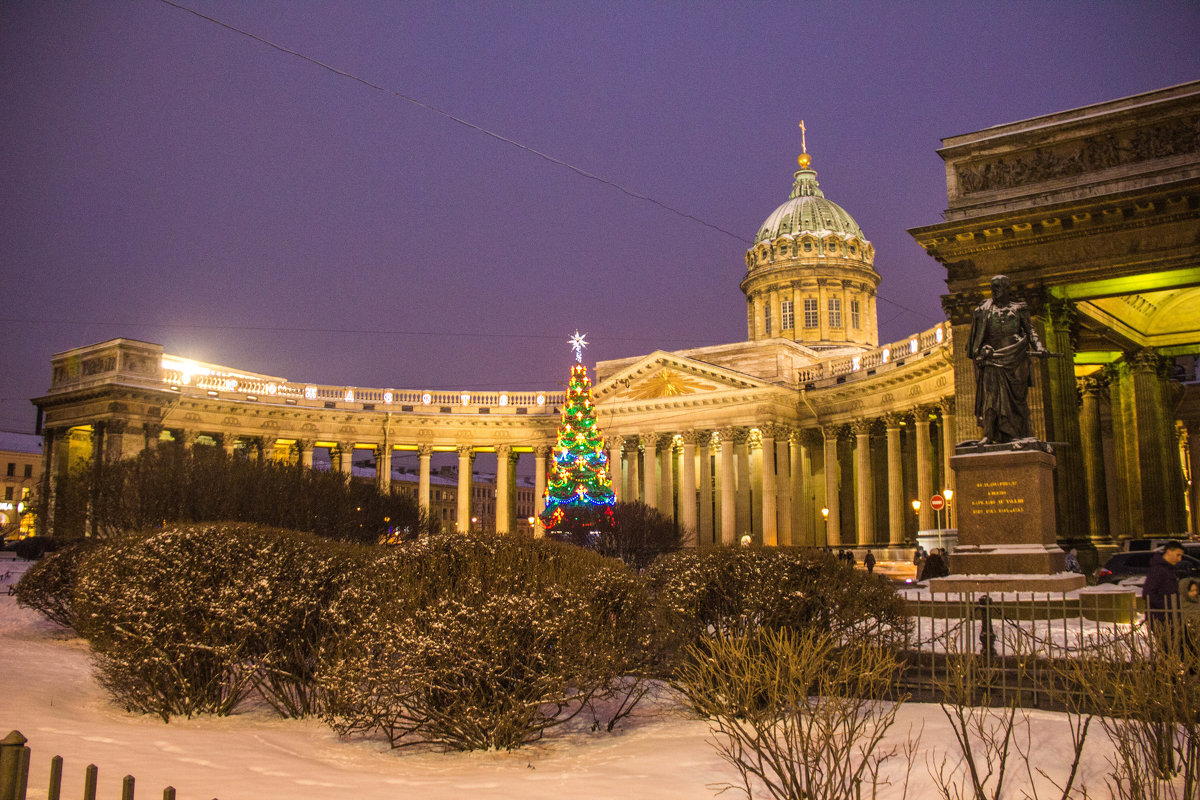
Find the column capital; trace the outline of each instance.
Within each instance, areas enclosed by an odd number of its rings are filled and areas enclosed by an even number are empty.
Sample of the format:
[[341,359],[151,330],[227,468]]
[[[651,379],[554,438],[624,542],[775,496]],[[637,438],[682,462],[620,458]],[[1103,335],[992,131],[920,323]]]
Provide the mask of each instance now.
[[605,442],[608,450],[612,450],[623,451],[626,436],[622,435],[610,435],[605,437]]
[[874,419],[858,419],[853,421],[850,426],[855,436],[869,436],[871,432],[874,423]]
[[[155,441],[159,439],[164,429],[163,425],[155,423],[144,423],[143,428],[144,434],[148,440],[153,440]],[[53,429],[59,431],[60,435],[65,432],[65,429]]]
[[761,435],[765,438],[770,438],[776,440],[788,440],[793,430],[789,426],[778,423],[768,423],[760,426]]
[[457,445],[455,451],[459,457],[473,457],[475,453],[473,445]]
[[743,444],[747,442],[749,438],[749,429],[745,427],[740,427],[733,426],[729,427],[721,428],[718,432],[721,442],[728,441],[735,444]]
[[896,412],[889,412],[882,415],[881,419],[886,429],[889,430],[898,429],[907,415]]
[[937,406],[943,415],[951,415],[956,413],[956,402],[955,397],[950,396],[939,399],[937,402]]
[[512,454],[512,446],[508,444],[499,444],[494,446],[494,449],[497,459],[509,456]]
[[428,457],[432,455],[434,451],[432,445],[426,444],[417,445],[416,451],[419,457]]
[[339,452],[352,454],[356,444],[356,441],[339,441],[338,446]]
[[307,450],[311,450],[315,444],[315,440],[311,439],[298,438],[294,440],[294,445],[296,449],[302,452]]
[[792,441],[806,448],[814,448],[821,445],[822,441],[822,436],[821,431],[816,428],[793,429],[791,436]]
[[1109,378],[1101,369],[1088,375],[1076,378],[1076,385],[1081,398],[1086,397],[1090,397],[1099,398],[1103,397],[1109,384]]
[[199,431],[192,429],[185,429],[181,431],[181,440],[184,445],[189,448],[193,447],[196,444],[198,437],[203,434]]
[[711,442],[712,436],[712,432],[708,430],[698,429],[694,429],[684,432],[682,435],[684,443],[700,446]]
[[1170,360],[1162,357],[1154,347],[1144,347],[1124,352],[1124,359],[1133,372],[1148,372],[1155,371],[1161,373],[1165,377],[1168,373]]
[[934,411],[936,407],[932,405],[917,405],[910,410],[915,424],[921,424],[928,425],[930,421],[929,417]]
[[125,433],[128,427],[128,421],[121,419],[111,419],[106,421],[106,430],[108,433],[120,435]]
[[828,424],[821,426],[822,436],[825,441],[836,440],[841,435],[845,428],[845,425],[841,424]]
[[535,456],[543,459],[549,457],[553,449],[551,445],[537,445],[532,448]]
[[963,292],[963,293],[943,295],[941,299],[943,310],[949,319],[952,325],[970,325],[974,309],[982,303],[984,298],[982,292]]

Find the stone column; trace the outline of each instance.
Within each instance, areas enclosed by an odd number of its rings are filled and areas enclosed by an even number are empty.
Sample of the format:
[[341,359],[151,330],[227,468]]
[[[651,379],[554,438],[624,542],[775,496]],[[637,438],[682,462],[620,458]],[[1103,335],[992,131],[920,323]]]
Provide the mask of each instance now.
[[824,491],[824,479],[818,481],[813,462],[813,456],[823,448],[823,440],[819,429],[807,428],[800,431],[796,437],[796,446],[793,451],[795,460],[793,467],[793,515],[797,523],[799,543],[805,546],[824,546],[824,520],[819,511],[826,503],[822,495]]
[[653,508],[658,508],[658,497],[657,480],[658,476],[657,461],[657,452],[658,434],[649,434],[641,437],[644,450],[643,491],[645,504]]
[[857,545],[862,546],[874,544],[874,503],[870,451],[870,434],[871,420],[855,420],[852,426],[856,439],[855,459],[856,525]]
[[497,533],[510,533],[512,529],[512,511],[510,505],[510,478],[512,449],[510,445],[497,445],[495,449],[496,461],[496,482],[495,529]]
[[1129,374],[1125,408],[1126,452],[1125,478],[1129,483],[1129,498],[1134,536],[1170,536],[1179,532],[1171,526],[1173,492],[1170,461],[1175,459],[1173,430],[1164,423],[1169,415],[1165,413],[1160,373],[1164,367],[1163,361],[1152,348],[1145,348],[1125,354]]
[[1107,382],[1102,371],[1097,372],[1078,380],[1078,388],[1081,398],[1081,411],[1079,416],[1082,454],[1087,494],[1088,520],[1088,536],[1097,543],[1109,543],[1108,494],[1106,482],[1101,423],[1101,403]]
[[228,433],[222,433],[220,437],[221,446],[226,456],[230,458],[234,456],[237,446],[239,438],[235,435]]
[[1188,472],[1190,477],[1189,496],[1189,532],[1195,535],[1200,532],[1200,420],[1188,420],[1186,424],[1187,442]]
[[534,448],[535,462],[535,485],[534,489],[535,515],[540,517],[545,508],[545,500],[547,469],[547,460],[553,448],[545,445],[539,445]]
[[471,528],[472,504],[472,466],[474,458],[474,449],[468,445],[461,445],[456,448],[458,456],[456,527],[459,532],[468,532]]
[[775,460],[777,471],[778,538],[780,545],[789,546],[794,543],[793,535],[792,508],[790,430],[781,426],[776,432],[776,447]]
[[918,513],[918,530],[930,530],[933,526],[933,513],[930,507],[930,499],[933,493],[932,486],[932,463],[930,449],[929,407],[919,406],[913,410],[914,419],[917,467],[917,498],[921,503]]
[[841,546],[839,495],[839,487],[837,441],[840,426],[827,425],[822,427],[824,454],[825,488],[825,502],[829,512],[825,520],[825,546]]
[[886,429],[888,472],[889,543],[894,546],[902,545],[905,540],[904,522],[905,506],[902,452],[900,434],[900,418],[898,414],[891,413],[883,417]]
[[[955,437],[956,426],[955,413],[955,399],[951,397],[942,399],[939,403],[942,417],[942,434],[943,472],[944,478],[942,490],[948,489],[952,492],[956,492],[955,475],[951,467],[950,459],[954,456],[956,444]],[[945,519],[948,528],[955,528],[956,512],[957,507],[952,496],[947,498]]]
[[979,439],[982,435],[973,412],[976,392],[974,364],[967,354],[970,328],[973,311],[984,299],[983,293],[976,291],[944,296],[941,302],[950,324],[951,332],[954,391],[956,405],[963,409],[963,413],[956,416],[957,429],[953,435],[956,442]]
[[41,484],[40,495],[44,501],[44,512],[37,517],[37,534],[43,536],[51,536],[54,531],[53,527],[57,482],[57,461],[55,457],[58,439],[62,436],[62,431],[56,428],[43,427],[43,471],[40,480]]
[[615,500],[619,502],[626,499],[626,494],[622,476],[622,464],[623,436],[613,436],[608,438],[608,468]]
[[87,535],[94,538],[98,535],[98,524],[97,509],[99,502],[104,460],[105,436],[107,424],[103,422],[95,422],[92,426],[90,465],[92,476],[92,483],[88,511]]
[[734,438],[736,430],[732,428],[721,429],[720,436],[719,465],[720,473],[719,477],[721,529],[720,541],[723,545],[730,546],[735,545],[738,540],[736,504],[736,482],[734,468]]
[[808,533],[811,504],[809,497],[810,476],[806,470],[805,457],[802,441],[807,432],[793,429],[790,433],[788,445],[789,455],[790,495],[790,524],[788,528],[789,544],[800,546],[810,545],[812,541]]
[[1034,368],[1048,380],[1045,392],[1048,420],[1046,440],[1061,443],[1055,447],[1056,466],[1054,474],[1057,529],[1066,537],[1081,536],[1088,523],[1086,475],[1082,445],[1072,339],[1079,335],[1078,313],[1072,303],[1045,297],[1043,313],[1045,332],[1043,343],[1046,348],[1063,357],[1046,360],[1035,360]]
[[779,546],[779,534],[777,508],[777,488],[775,458],[776,428],[765,424],[761,429],[761,444],[762,544],[768,546]]
[[752,481],[750,470],[750,438],[748,429],[739,427],[735,441],[736,479],[736,542],[740,542],[741,537],[747,533],[753,536],[755,526],[753,520],[751,487]]
[[676,520],[675,503],[674,471],[676,456],[676,449],[673,434],[664,434],[660,441],[661,447],[661,456],[659,460],[661,471],[659,485],[659,511],[672,520]]
[[296,439],[295,445],[298,455],[298,463],[306,469],[311,469],[313,465],[313,453],[314,441],[310,439]]
[[628,450],[626,460],[627,467],[626,476],[627,498],[630,502],[636,502],[641,499],[640,488],[639,449],[640,441],[639,437],[630,437],[626,436],[626,446]]
[[429,514],[431,505],[431,458],[433,451],[432,445],[422,444],[417,447],[419,468],[418,473],[418,506]]
[[126,421],[118,419],[108,421],[107,426],[104,459],[110,462],[121,461],[126,456],[125,436],[128,425]]
[[680,472],[679,517],[685,536],[684,547],[698,547],[698,507],[696,489],[696,448],[707,434],[703,431],[689,431],[683,434],[683,439]]
[[708,545],[714,543],[713,492],[713,478],[711,461],[712,439],[711,433],[707,431],[696,432],[698,436],[697,447],[697,459],[699,463],[699,497],[698,534],[699,542],[703,545]]
[[392,481],[392,461],[393,449],[390,443],[386,441],[375,448],[376,462],[376,482],[380,491],[386,494],[391,493]]
[[347,442],[340,442],[338,446],[339,460],[339,467],[340,471],[348,476],[351,475],[354,447],[354,442],[351,441]]

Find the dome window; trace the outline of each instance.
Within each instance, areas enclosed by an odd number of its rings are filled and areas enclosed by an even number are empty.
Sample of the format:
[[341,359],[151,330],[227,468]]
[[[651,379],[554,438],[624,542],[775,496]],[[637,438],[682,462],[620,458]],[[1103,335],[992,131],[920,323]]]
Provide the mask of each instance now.
[[855,255],[857,254],[857,250],[856,246],[852,245],[851,245],[849,249],[851,255]]
[[811,252],[813,248],[812,242],[808,241],[804,241],[804,248],[805,252]]
[[830,242],[828,245],[828,251],[831,253],[837,253],[837,247],[836,243]]

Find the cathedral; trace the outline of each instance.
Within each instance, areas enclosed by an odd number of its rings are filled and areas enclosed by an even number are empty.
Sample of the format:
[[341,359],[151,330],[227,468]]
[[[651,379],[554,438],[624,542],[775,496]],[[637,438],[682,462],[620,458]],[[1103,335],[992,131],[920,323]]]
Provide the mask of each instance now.
[[[1007,274],[1054,358],[1036,365],[1029,396],[1034,434],[1054,447],[1057,533],[1062,544],[1101,552],[1132,540],[1198,532],[1195,471],[1200,465],[1200,385],[1195,381],[1200,330],[1200,81],[944,139],[939,154],[945,162],[948,206],[942,221],[909,232],[946,273],[945,322],[894,342],[878,341],[875,248],[850,213],[825,195],[810,155],[801,154],[788,197],[766,216],[745,256],[746,340],[596,363],[594,399],[617,499],[642,501],[677,520],[697,547],[752,541],[764,545],[843,546],[898,551],[924,537],[951,535],[959,515],[950,460],[957,442],[976,438],[974,366],[964,351],[972,310],[983,300],[992,275]],[[518,460],[530,458],[539,508],[562,392],[461,392],[323,385],[191,360],[146,342],[116,339],[54,355],[50,389],[36,400],[46,460],[41,491],[51,500],[45,524],[52,524],[53,497],[75,464],[97,468],[151,446],[217,447],[312,465],[315,451],[349,474],[355,454],[370,456],[381,487],[391,488],[393,455],[402,450],[417,457],[416,498],[430,508],[433,453],[457,456],[457,527],[467,529],[474,454],[495,453],[494,515],[497,532],[520,531],[516,503]]]

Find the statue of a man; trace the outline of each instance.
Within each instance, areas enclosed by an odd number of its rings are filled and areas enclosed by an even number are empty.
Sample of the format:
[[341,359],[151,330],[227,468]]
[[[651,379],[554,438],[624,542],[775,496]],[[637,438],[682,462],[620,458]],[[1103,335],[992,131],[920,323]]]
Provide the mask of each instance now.
[[1010,279],[1002,274],[991,279],[991,298],[982,303],[974,310],[967,348],[968,355],[975,364],[976,380],[975,415],[984,437],[977,444],[1006,443],[1031,439],[1027,395],[1032,382],[1031,357],[1049,357],[1033,327],[1028,309],[1024,303],[1010,298]]

